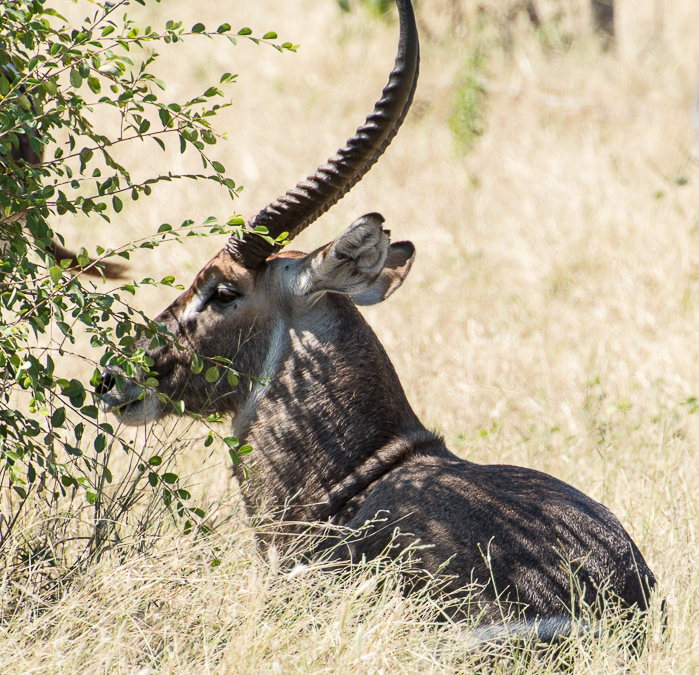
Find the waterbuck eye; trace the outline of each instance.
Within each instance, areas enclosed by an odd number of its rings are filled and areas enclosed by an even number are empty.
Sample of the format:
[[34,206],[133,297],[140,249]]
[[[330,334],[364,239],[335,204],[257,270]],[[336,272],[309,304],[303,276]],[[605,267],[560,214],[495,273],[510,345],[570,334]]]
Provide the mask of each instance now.
[[224,304],[230,303],[239,298],[241,294],[231,287],[224,284],[220,284],[215,288],[212,298],[215,301]]

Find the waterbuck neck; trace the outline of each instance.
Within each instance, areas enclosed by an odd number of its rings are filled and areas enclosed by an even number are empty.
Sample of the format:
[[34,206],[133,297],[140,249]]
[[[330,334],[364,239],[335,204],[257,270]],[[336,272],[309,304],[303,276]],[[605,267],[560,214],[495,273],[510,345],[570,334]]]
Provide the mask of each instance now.
[[[242,440],[254,447],[251,457],[252,474],[247,492],[276,507],[282,507],[291,497],[295,506],[291,511],[294,520],[321,520],[334,516],[346,500],[371,483],[411,451],[415,442],[435,441],[435,437],[426,430],[410,407],[391,362],[371,329],[349,299],[335,294],[327,294],[314,305],[311,311],[292,319],[271,341],[282,353],[278,355],[275,372],[266,372],[269,382],[252,395],[244,407],[251,422],[243,429],[239,418],[235,428]],[[254,401],[254,410],[250,410],[250,400]]]

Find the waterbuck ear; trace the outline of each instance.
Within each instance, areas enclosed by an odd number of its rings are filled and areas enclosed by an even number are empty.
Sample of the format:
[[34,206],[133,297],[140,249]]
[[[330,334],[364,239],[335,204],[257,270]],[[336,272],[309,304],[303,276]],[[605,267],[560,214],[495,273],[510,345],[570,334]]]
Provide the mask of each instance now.
[[301,266],[296,291],[304,296],[320,292],[336,292],[354,295],[362,292],[375,282],[384,268],[389,250],[389,233],[382,229],[383,218],[380,214],[370,213],[358,219],[331,243],[318,249],[306,257]]
[[362,291],[352,294],[352,298],[357,305],[371,305],[376,304],[384,300],[396,291],[402,284],[410,270],[415,257],[415,247],[410,241],[405,241],[390,244],[384,267],[374,282]]

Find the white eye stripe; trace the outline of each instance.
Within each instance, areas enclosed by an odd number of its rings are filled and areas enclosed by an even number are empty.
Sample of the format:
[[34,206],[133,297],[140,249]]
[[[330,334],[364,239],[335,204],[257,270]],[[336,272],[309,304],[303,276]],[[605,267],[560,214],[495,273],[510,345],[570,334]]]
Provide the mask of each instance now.
[[180,319],[181,321],[185,322],[193,318],[201,310],[205,303],[204,299],[200,293],[196,292],[190,301],[185,307],[181,314]]

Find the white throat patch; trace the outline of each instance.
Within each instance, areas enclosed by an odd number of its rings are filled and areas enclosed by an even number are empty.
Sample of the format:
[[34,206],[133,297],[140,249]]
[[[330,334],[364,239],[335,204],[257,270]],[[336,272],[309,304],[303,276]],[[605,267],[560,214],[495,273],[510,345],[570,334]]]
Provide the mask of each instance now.
[[239,439],[243,439],[247,434],[259,403],[269,382],[277,373],[280,367],[283,353],[284,339],[284,323],[279,321],[273,326],[268,351],[262,369],[259,380],[253,383],[250,392],[233,420],[233,435]]

